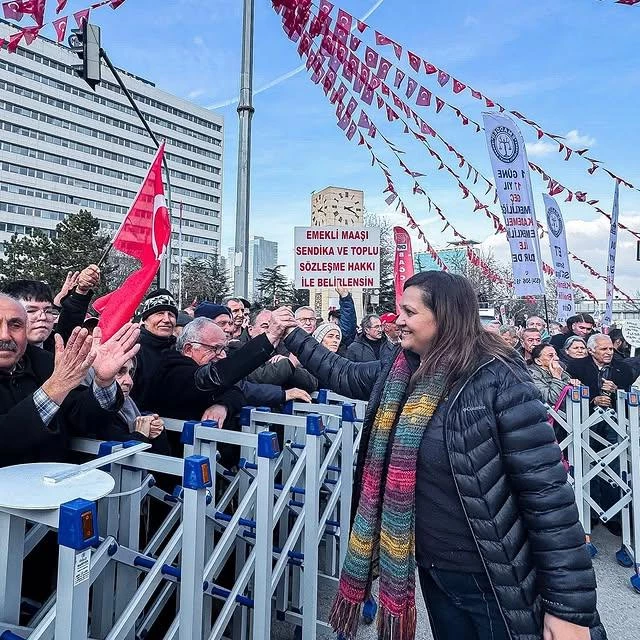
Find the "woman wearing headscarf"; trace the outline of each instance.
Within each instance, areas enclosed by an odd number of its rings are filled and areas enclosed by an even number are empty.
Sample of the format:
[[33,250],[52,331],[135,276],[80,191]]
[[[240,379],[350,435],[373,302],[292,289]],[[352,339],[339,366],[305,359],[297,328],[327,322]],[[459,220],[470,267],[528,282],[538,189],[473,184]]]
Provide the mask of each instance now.
[[596,581],[574,498],[548,416],[524,363],[499,336],[482,329],[475,293],[466,279],[445,271],[419,273],[406,281],[397,322],[401,332],[401,344],[384,362],[354,363],[333,354],[299,329],[293,330],[284,343],[325,386],[346,397],[369,400],[358,457],[354,495],[354,520],[338,593],[329,618],[333,628],[349,639],[355,638],[362,603],[370,597],[373,578],[380,577],[378,633],[381,640],[413,640],[416,631],[415,574],[416,565],[436,640],[585,640],[606,637],[596,610]]

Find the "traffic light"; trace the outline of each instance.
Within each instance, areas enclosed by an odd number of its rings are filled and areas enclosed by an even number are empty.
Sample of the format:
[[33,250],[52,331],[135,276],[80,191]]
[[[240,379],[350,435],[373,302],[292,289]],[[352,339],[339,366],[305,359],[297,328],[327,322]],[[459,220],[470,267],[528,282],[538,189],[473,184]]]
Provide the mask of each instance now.
[[82,59],[82,65],[72,65],[77,73],[88,83],[90,87],[94,90],[101,81],[101,62],[100,58],[101,44],[100,27],[96,25],[92,25],[84,21],[81,28],[72,30],[68,40],[69,47]]

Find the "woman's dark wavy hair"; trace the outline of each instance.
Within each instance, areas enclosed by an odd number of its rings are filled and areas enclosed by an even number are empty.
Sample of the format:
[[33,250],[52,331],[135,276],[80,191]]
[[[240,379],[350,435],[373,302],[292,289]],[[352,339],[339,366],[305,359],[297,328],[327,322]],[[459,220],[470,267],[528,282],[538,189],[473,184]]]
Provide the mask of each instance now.
[[515,352],[496,334],[486,330],[480,320],[479,309],[476,295],[469,281],[462,276],[442,271],[427,271],[416,274],[404,283],[404,290],[410,287],[416,287],[421,290],[423,304],[434,313],[437,326],[437,333],[414,376],[414,379],[426,377],[437,372],[446,372],[445,385],[448,391],[458,381],[471,374],[483,357],[491,356],[508,363],[513,363],[517,358]]

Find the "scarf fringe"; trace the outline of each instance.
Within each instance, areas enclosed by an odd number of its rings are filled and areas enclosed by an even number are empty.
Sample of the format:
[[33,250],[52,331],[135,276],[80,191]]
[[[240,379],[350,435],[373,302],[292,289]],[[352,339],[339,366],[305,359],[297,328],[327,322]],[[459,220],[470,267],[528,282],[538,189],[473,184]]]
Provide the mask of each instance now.
[[378,640],[413,640],[415,636],[417,620],[417,612],[415,606],[409,606],[401,616],[396,616],[392,614],[387,610],[381,609],[378,613]]
[[351,602],[339,594],[338,594],[333,604],[331,612],[328,621],[332,628],[339,636],[345,640],[355,640],[360,619],[361,613],[362,603],[357,603]]

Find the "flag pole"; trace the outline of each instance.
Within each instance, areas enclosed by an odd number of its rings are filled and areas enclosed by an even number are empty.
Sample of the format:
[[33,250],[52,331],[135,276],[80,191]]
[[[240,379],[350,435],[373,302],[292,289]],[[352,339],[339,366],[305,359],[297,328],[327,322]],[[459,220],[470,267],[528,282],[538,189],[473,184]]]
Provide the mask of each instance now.
[[253,91],[252,87],[253,77],[253,40],[254,0],[244,0],[243,11],[242,52],[240,87],[240,98],[237,110],[239,119],[238,163],[237,182],[236,223],[234,273],[234,294],[247,298],[248,280],[249,224],[250,206],[251,123],[252,117],[255,110],[252,104]]
[[178,242],[179,261],[178,264],[178,292],[179,308],[182,309],[182,299],[183,281],[182,277],[183,259],[183,239],[182,235],[183,217],[183,203],[181,200],[179,208],[179,219]]
[[[160,143],[135,101],[131,93],[124,83],[117,69],[113,65],[104,49],[100,47],[100,56],[106,63],[132,107],[138,116],[157,148],[160,148]],[[170,285],[171,261],[171,236],[170,234],[167,250],[167,256],[163,260],[160,269],[158,286],[169,289]],[[165,170],[165,179],[167,186],[166,202],[169,215],[169,222],[172,223],[172,194],[169,168],[166,158],[166,154],[163,157],[163,166]],[[101,259],[102,260],[107,258],[108,250]]]

